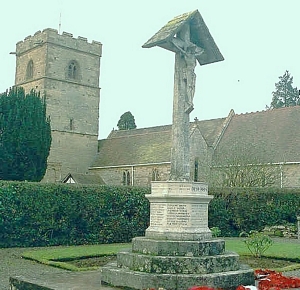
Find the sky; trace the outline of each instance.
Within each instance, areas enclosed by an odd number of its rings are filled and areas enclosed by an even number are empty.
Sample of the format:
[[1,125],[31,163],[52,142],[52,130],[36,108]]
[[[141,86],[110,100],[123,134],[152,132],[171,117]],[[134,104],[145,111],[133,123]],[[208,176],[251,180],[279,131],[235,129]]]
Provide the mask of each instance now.
[[287,69],[293,77],[293,86],[300,88],[300,27],[299,22],[300,0],[186,0],[182,1],[166,0],[87,0],[83,1],[65,0],[19,0],[11,1],[5,0],[1,2],[0,35],[0,93],[14,85],[15,65],[15,56],[8,53],[15,50],[16,43],[39,30],[51,28],[71,33],[76,37],[80,36],[88,38],[89,43],[93,40],[99,41],[104,45],[100,68],[100,87],[99,138],[105,139],[112,129],[117,129],[117,123],[123,113],[129,111],[134,115],[137,128],[172,124],[173,83],[175,54],[159,47],[142,48],[143,44],[171,19],[178,15],[198,9],[225,60],[204,66],[197,65],[195,71],[197,77],[194,101],[194,110],[190,115],[191,122],[196,116],[199,120],[205,120],[226,117],[232,108],[238,114],[247,113],[265,110],[266,105],[270,105],[275,84]]

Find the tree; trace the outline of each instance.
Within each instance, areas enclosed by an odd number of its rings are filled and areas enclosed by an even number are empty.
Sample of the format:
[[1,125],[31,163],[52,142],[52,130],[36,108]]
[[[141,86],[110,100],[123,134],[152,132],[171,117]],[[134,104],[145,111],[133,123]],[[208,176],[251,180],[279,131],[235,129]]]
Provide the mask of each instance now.
[[269,108],[270,109],[300,105],[299,92],[297,88],[292,86],[293,82],[293,78],[290,74],[289,71],[285,71],[284,75],[279,77],[279,81],[275,85],[276,91],[272,92],[273,96],[272,101]]
[[135,119],[133,115],[132,115],[130,111],[126,112],[122,115],[121,116],[117,124],[119,130],[126,130],[135,129],[137,127],[135,123]]
[[50,151],[51,141],[51,133],[50,118],[46,116],[46,100],[33,90],[27,95],[22,87],[14,87],[0,95],[0,179],[4,180],[33,181],[40,181],[45,174],[47,166],[47,159]]
[[230,151],[222,151],[222,153],[216,152],[213,159],[210,176],[210,183],[218,187],[269,187],[278,184],[280,177],[280,169],[279,167],[268,162],[262,163],[259,158],[252,152],[245,147],[242,150],[240,146],[233,144]]

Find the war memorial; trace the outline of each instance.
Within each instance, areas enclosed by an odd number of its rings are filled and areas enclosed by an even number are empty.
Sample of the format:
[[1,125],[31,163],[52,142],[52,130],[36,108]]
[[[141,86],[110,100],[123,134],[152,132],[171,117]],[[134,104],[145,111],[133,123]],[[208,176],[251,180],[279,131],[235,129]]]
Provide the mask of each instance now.
[[184,290],[195,285],[227,289],[233,289],[240,285],[252,285],[254,281],[253,269],[239,263],[239,256],[235,253],[225,251],[225,241],[221,239],[213,239],[208,224],[208,205],[213,196],[208,194],[208,184],[190,181],[190,158],[189,133],[190,113],[194,108],[193,101],[196,79],[195,69],[197,62],[201,65],[205,65],[224,60],[198,10],[175,17],[170,21],[143,45],[143,49],[158,46],[175,53],[172,137],[171,168],[169,181],[154,181],[151,185],[151,194],[146,196],[150,203],[150,225],[146,230],[144,237],[137,237],[132,240],[132,249],[118,253],[116,262],[108,264],[102,268],[101,278],[102,283],[132,289],[153,289]]

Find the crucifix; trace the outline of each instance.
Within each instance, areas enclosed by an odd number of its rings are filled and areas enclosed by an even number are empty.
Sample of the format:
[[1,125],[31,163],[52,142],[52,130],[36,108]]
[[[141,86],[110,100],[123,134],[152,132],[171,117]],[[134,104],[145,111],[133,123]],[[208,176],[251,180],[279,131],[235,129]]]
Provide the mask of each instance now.
[[173,181],[191,181],[189,133],[190,123],[190,114],[194,108],[193,101],[195,90],[196,78],[195,69],[197,62],[202,65],[224,60],[208,30],[198,10],[196,10],[179,16],[170,21],[142,46],[145,48],[159,46],[175,53],[174,91],[173,98],[173,112],[172,135],[171,167],[169,179]]

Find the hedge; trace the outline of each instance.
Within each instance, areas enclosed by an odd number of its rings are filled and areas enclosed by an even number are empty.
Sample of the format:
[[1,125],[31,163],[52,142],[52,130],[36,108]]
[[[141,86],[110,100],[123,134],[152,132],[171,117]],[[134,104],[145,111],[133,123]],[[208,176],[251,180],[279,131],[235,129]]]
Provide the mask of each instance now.
[[135,236],[142,236],[148,225],[149,217],[149,201],[144,197],[145,193],[149,193],[149,188],[100,186],[77,186],[62,184],[47,184],[23,182],[0,182],[0,247],[68,245],[104,243],[129,242]]
[[210,188],[209,193],[215,196],[209,206],[209,227],[219,227],[223,236],[237,236],[242,232],[248,232],[254,230],[262,230],[265,226],[282,225],[288,223],[296,223],[297,218],[300,214],[300,189],[259,188]]
[[[0,247],[17,247],[88,244],[126,242],[130,242],[134,236],[143,236],[149,224],[149,203],[144,194],[150,193],[150,188],[137,187],[113,186],[80,186],[65,184],[51,184],[20,182],[2,182],[0,184]],[[296,216],[300,214],[300,189],[248,188],[236,188],[224,189],[210,188],[209,193],[215,196],[209,205],[209,227],[219,227],[223,236],[238,236],[241,231],[260,230],[266,225],[270,226],[287,223],[296,223]]]

